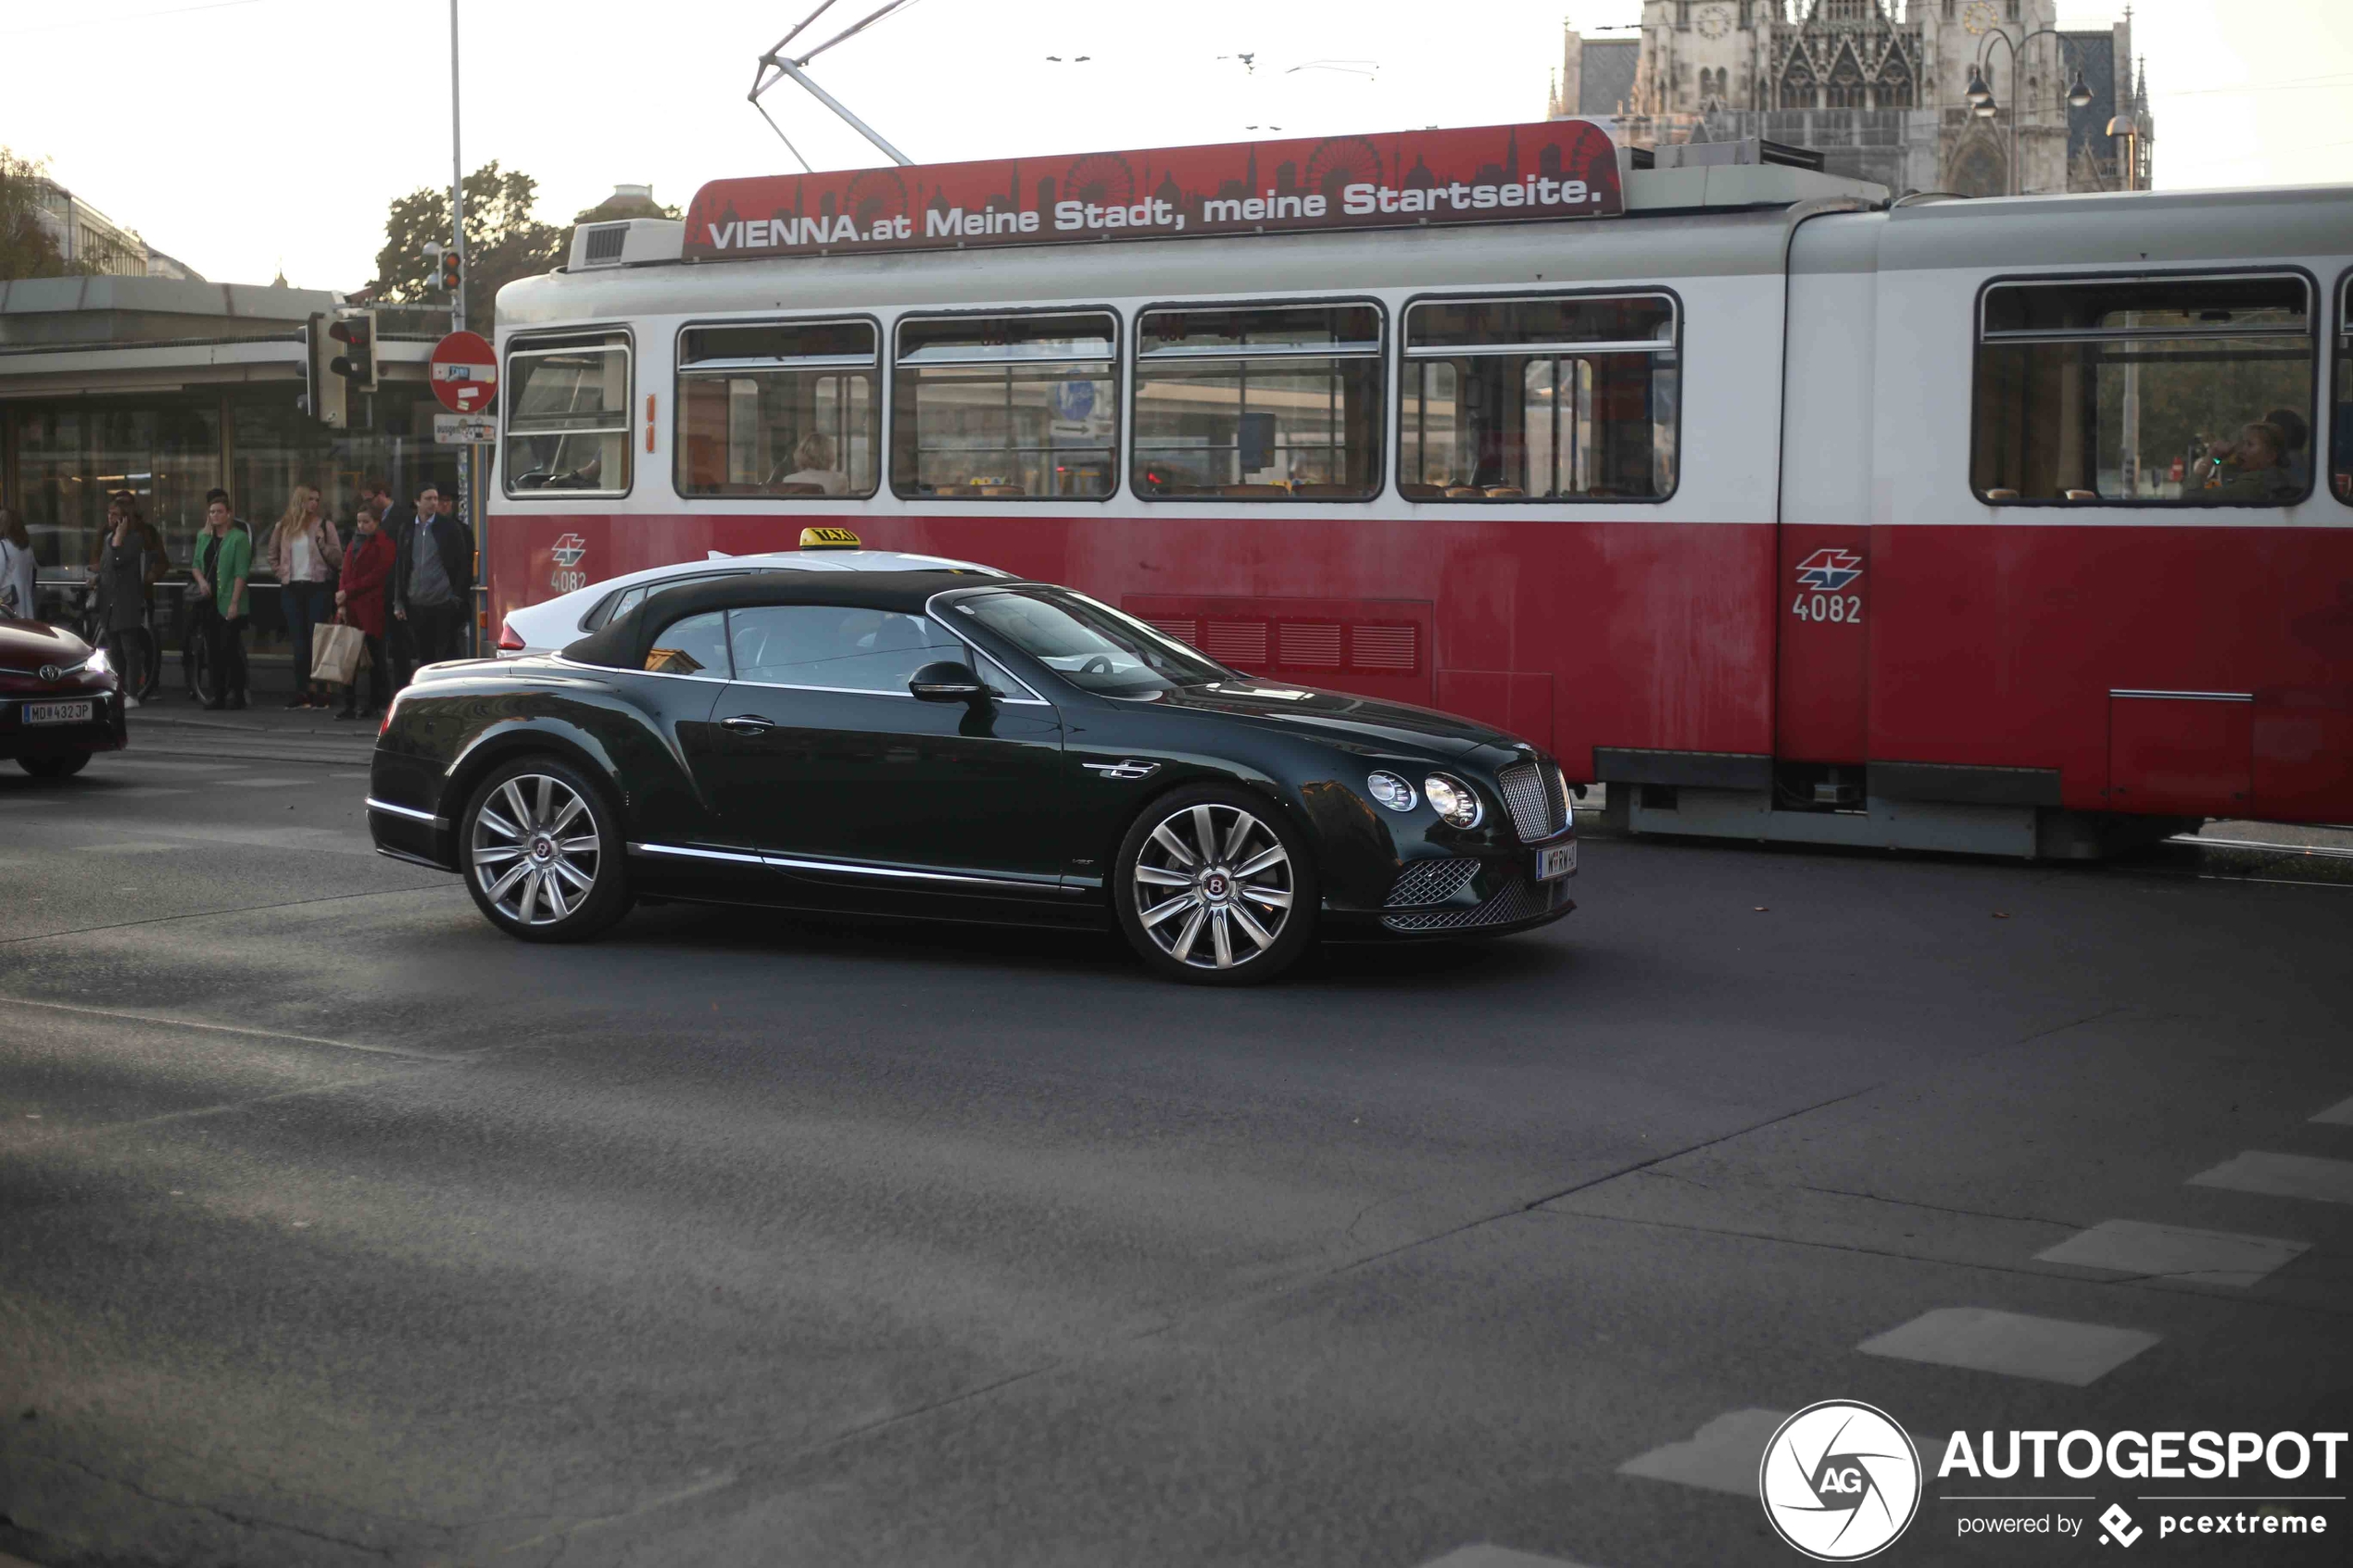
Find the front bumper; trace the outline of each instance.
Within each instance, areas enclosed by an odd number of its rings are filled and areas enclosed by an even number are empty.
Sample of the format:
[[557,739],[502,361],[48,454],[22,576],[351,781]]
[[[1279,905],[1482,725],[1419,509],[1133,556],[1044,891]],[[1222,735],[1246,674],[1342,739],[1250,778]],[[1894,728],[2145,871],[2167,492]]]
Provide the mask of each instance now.
[[[0,695],[0,759],[57,757],[120,749],[127,744],[125,709],[119,692],[106,689],[64,688]],[[52,725],[27,725],[23,721],[23,709],[28,703],[92,700],[94,717],[89,722]]]

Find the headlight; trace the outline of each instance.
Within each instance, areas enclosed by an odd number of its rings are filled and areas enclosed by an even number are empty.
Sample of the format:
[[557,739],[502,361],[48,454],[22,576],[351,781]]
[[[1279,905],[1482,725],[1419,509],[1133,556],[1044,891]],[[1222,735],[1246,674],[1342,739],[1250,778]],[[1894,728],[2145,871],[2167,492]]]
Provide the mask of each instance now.
[[1431,775],[1424,781],[1424,792],[1432,807],[1446,822],[1458,828],[1467,829],[1477,826],[1483,815],[1479,797],[1469,786],[1444,775]]
[[1368,776],[1367,788],[1374,800],[1390,809],[1400,812],[1411,811],[1416,803],[1417,797],[1411,784],[1401,776],[1386,771],[1377,771]]
[[111,667],[106,650],[102,647],[94,650],[82,663],[77,667],[74,672],[85,676],[102,678],[111,673]]

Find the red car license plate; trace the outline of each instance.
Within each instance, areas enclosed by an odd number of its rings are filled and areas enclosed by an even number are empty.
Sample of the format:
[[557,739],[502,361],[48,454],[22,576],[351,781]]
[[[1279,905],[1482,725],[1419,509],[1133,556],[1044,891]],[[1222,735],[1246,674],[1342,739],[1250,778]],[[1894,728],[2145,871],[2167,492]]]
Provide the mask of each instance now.
[[1574,873],[1576,867],[1576,843],[1572,841],[1566,845],[1540,849],[1537,856],[1536,880],[1540,882],[1558,879]]
[[21,721],[27,726],[85,722],[93,721],[95,705],[93,700],[25,703],[22,709]]

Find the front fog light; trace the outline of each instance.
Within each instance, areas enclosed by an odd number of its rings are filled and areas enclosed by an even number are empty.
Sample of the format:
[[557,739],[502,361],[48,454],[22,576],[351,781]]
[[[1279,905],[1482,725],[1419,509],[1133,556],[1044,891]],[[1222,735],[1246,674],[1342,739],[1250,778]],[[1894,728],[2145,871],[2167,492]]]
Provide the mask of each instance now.
[[1374,799],[1381,805],[1394,811],[1403,812],[1410,811],[1417,802],[1414,787],[1403,777],[1385,771],[1377,771],[1368,776],[1367,788]]
[[1444,775],[1432,775],[1424,781],[1424,792],[1431,806],[1445,822],[1458,828],[1467,829],[1478,825],[1481,816],[1480,799],[1470,787]]

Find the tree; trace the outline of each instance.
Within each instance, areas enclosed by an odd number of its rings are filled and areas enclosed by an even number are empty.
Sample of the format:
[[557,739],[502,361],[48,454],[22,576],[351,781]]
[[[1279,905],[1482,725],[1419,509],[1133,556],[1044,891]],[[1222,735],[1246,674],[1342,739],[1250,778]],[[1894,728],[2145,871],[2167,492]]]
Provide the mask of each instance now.
[[96,270],[89,264],[66,259],[54,235],[42,221],[42,210],[53,190],[44,161],[23,158],[5,147],[0,147],[0,280],[84,275]]
[[[503,170],[495,160],[464,178],[467,275],[465,282],[466,318],[470,328],[487,334],[494,327],[494,305],[497,290],[507,282],[547,271],[561,261],[566,230],[535,220],[536,181],[520,171]],[[427,187],[393,200],[388,212],[385,244],[376,259],[376,277],[369,287],[373,297],[384,303],[446,303],[436,262],[423,250],[428,241],[447,245],[450,232],[448,192]]]

